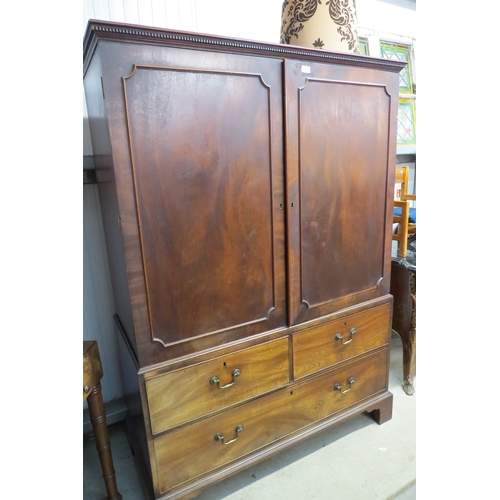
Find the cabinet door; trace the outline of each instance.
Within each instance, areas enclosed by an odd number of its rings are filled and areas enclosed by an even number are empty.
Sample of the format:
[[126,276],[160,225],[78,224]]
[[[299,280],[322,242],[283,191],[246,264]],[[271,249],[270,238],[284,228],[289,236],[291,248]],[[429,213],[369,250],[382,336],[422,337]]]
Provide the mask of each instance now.
[[290,61],[286,67],[287,177],[288,197],[287,202],[289,233],[289,265],[290,323],[294,324],[387,294],[389,290],[390,254],[392,219],[388,202],[392,197],[395,162],[395,129],[397,89],[397,75],[361,68],[350,68],[343,66],[305,63]]
[[156,63],[135,63],[132,73],[123,78],[123,84],[144,280],[151,341],[169,348],[154,359],[173,357],[285,325],[284,173],[283,155],[282,61],[170,49],[166,59],[161,52]]

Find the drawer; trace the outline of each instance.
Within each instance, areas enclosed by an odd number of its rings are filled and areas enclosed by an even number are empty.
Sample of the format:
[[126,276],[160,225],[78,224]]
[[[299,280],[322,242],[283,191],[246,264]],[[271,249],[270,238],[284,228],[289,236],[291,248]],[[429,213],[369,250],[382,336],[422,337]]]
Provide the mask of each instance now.
[[246,349],[201,363],[157,376],[149,377],[145,382],[152,432],[155,434],[192,420],[281,387],[289,382],[288,338],[283,338]]
[[293,335],[293,370],[295,379],[302,377],[323,369],[354,356],[361,354],[388,343],[390,330],[390,303],[383,305],[311,328],[304,330]]
[[257,450],[275,441],[357,403],[370,396],[387,388],[388,365],[387,361],[388,349],[383,349],[339,368],[308,380],[294,384],[280,390],[159,437],[153,440],[159,491],[163,494],[180,484],[200,476]]

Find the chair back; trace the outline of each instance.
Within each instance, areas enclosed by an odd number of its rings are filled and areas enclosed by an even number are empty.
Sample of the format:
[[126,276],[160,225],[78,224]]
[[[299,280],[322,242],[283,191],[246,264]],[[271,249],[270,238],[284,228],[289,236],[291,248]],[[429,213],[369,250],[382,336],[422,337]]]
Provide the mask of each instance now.
[[393,215],[393,223],[397,225],[397,232],[393,232],[392,236],[392,240],[398,242],[398,255],[401,257],[406,257],[408,241],[409,230],[411,226],[413,232],[416,232],[416,224],[409,224],[410,212],[410,201],[416,201],[416,195],[408,194],[408,190],[409,166],[404,166],[402,167],[397,167],[395,174],[395,187],[400,184],[401,185],[399,195],[394,202],[394,208],[401,208],[401,215]]
[[416,195],[408,194],[408,189],[409,167],[407,166],[402,167],[397,167],[395,175],[395,184],[401,184],[399,200],[403,201],[416,201]]

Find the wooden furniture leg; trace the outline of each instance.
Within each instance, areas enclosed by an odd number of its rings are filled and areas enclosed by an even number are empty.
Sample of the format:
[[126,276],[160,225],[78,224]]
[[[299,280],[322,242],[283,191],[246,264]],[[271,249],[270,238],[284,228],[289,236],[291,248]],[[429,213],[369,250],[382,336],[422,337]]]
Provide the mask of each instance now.
[[403,259],[399,259],[392,260],[391,275],[391,293],[394,297],[393,308],[393,315],[392,328],[402,340],[403,350],[403,372],[404,380],[402,385],[403,389],[407,395],[413,395],[415,391],[413,384],[416,362],[416,267],[410,265]]
[[413,381],[415,372],[416,358],[416,295],[411,294],[412,301],[413,305],[411,317],[411,327],[407,334],[402,337],[403,349],[403,369],[404,377],[403,388],[407,395],[413,395],[414,393]]
[[391,394],[382,400],[377,406],[377,408],[371,411],[370,414],[374,421],[380,425],[388,421],[392,418],[393,400],[393,395]]
[[83,374],[84,384],[84,400],[87,399],[91,422],[96,440],[96,446],[100,461],[108,497],[108,500],[122,500],[122,496],[118,491],[116,481],[116,477],[114,469],[103,401],[102,396],[100,380],[102,376],[102,369],[100,359],[96,342],[84,342]]

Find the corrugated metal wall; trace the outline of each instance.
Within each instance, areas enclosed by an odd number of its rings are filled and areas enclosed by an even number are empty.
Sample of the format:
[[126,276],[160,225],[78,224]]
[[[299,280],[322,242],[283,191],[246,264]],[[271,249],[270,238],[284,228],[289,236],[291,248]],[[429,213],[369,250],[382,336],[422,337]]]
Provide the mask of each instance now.
[[83,0],[84,8],[83,30],[85,30],[87,20],[92,18],[160,27],[215,34],[274,42],[279,42],[282,0],[254,0],[250,2],[241,0]]

